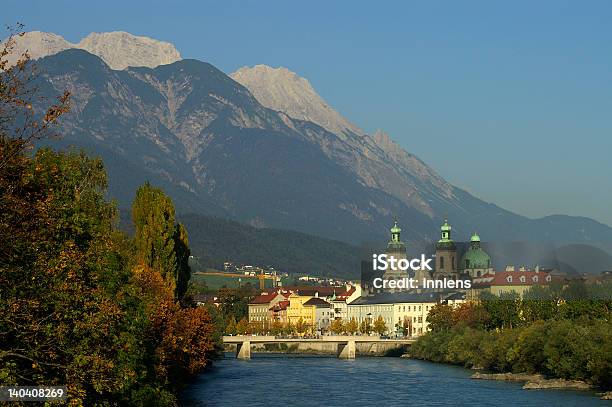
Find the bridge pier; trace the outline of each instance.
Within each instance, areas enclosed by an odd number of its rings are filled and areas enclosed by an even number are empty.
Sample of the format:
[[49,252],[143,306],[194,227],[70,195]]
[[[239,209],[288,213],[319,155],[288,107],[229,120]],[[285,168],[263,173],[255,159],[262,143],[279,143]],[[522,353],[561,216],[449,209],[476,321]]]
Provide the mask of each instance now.
[[247,360],[251,358],[251,350],[250,341],[244,341],[242,342],[237,344],[236,357],[238,359],[242,359]]
[[342,342],[338,344],[338,358],[343,359],[355,359],[356,353],[356,347],[355,340],[348,340],[346,343],[342,343]]

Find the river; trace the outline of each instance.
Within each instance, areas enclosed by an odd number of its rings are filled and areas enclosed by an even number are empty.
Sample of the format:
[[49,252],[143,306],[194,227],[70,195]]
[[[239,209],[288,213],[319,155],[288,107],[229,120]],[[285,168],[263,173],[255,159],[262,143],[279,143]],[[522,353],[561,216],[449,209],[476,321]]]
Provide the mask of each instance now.
[[545,390],[521,390],[522,384],[518,383],[470,379],[471,371],[458,367],[401,358],[363,357],[352,360],[342,360],[330,357],[287,355],[255,354],[251,360],[237,360],[230,356],[217,362],[212,369],[196,378],[182,395],[181,405],[214,407],[225,406],[237,407],[246,406],[287,406],[291,407],[352,406],[519,406],[612,406],[611,402],[598,399],[593,392]]

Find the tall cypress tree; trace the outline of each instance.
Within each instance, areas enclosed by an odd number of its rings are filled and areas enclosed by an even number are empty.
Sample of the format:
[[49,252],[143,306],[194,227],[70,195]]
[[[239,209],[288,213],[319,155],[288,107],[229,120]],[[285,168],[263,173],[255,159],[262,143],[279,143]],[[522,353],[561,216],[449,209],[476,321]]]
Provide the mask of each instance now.
[[[175,210],[172,201],[161,189],[153,187],[147,182],[138,189],[132,207],[132,217],[135,228],[135,243],[137,250],[138,260],[145,265],[160,272],[167,284],[177,293],[179,266],[176,249],[176,239]],[[185,233],[185,246],[186,244],[186,231]],[[181,253],[186,249],[181,248]]]
[[175,230],[175,234],[174,238],[175,242],[175,248],[177,263],[177,280],[176,293],[179,300],[183,298],[188,288],[188,284],[191,276],[191,270],[189,264],[190,251],[189,247],[187,231],[183,224],[177,223]]

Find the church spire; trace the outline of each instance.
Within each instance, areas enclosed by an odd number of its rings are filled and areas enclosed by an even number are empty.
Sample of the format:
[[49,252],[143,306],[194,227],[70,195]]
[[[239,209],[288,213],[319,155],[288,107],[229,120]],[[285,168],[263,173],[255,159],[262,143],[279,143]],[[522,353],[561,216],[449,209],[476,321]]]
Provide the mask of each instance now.
[[401,241],[400,237],[401,229],[398,225],[397,220],[394,221],[394,226],[390,229],[391,235],[391,242],[393,242],[400,243]]
[[447,219],[445,219],[443,224],[440,229],[441,229],[441,238],[439,241],[440,243],[447,242],[452,242],[451,235],[451,230],[452,228]]

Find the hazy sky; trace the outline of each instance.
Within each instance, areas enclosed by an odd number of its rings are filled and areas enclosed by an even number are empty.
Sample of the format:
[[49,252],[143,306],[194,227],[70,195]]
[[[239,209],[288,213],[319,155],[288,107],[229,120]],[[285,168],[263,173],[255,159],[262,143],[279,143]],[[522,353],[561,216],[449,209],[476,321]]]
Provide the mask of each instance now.
[[8,25],[17,21],[27,24],[26,29],[56,32],[74,43],[91,31],[121,30],[174,43],[184,57],[204,60],[229,73],[242,66],[260,64],[284,66],[307,78],[324,98],[341,113],[368,132],[382,128],[409,151],[418,155],[448,180],[483,199],[533,218],[556,213],[588,216],[612,226],[612,1],[422,1],[418,2],[326,1],[103,1],[3,1],[1,22]]

